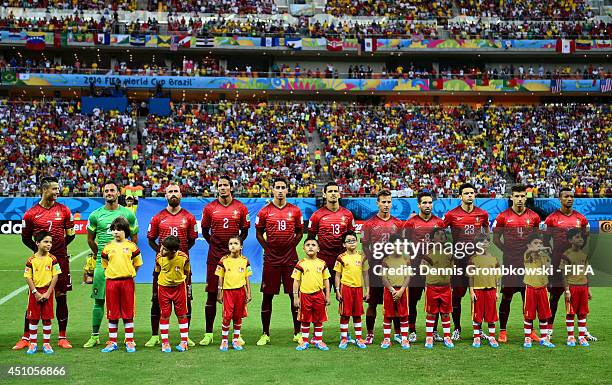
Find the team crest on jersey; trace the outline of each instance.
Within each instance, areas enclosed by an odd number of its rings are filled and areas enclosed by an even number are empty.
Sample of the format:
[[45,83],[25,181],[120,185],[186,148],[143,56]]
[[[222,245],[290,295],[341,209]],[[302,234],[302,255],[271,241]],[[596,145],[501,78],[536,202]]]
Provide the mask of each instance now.
[[51,266],[47,265],[45,267],[45,271],[51,271]]
[[320,267],[320,266],[316,268],[317,273],[322,273],[323,269],[323,267]]
[[239,267],[238,270],[241,274],[242,273],[245,271],[244,267]]
[[233,218],[236,219],[237,219],[238,215],[238,210],[234,210],[233,213]]
[[576,227],[580,227],[581,225],[581,223],[579,219],[576,219]]
[[125,253],[129,253],[130,252],[129,247],[128,249],[127,247],[123,249],[124,254]]
[[477,225],[480,221],[480,217],[477,216],[476,219],[476,220]]
[[530,219],[527,219],[526,222],[527,226],[530,226]]
[[56,218],[57,220],[61,219],[61,216],[59,211],[56,211],[55,214],[56,214]]
[[362,261],[360,260],[356,260],[355,265],[359,267],[360,266],[362,265]]
[[291,220],[292,218],[292,213],[290,213],[292,212],[288,213],[288,220]]
[[175,270],[176,272],[180,272],[180,267],[179,266],[175,266]]
[[344,226],[345,222],[345,216],[343,216],[345,215],[341,216],[341,224],[343,224]]

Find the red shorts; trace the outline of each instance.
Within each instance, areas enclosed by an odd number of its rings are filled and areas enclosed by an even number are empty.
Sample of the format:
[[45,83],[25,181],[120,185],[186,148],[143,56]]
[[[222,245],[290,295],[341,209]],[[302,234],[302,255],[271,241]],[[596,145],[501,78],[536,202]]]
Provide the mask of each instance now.
[[452,313],[452,293],[453,289],[449,286],[427,286],[425,289],[426,298],[425,296],[425,311],[429,314],[439,314],[437,313],[445,314]]
[[[159,291],[158,288],[158,279],[159,273],[153,273],[152,294],[152,302],[158,302],[158,298],[157,296]],[[192,276],[191,271],[185,280],[187,296],[187,301],[191,301],[193,300],[192,293]]]
[[388,288],[384,288],[384,299],[383,303],[384,311],[384,318],[394,318],[399,317],[401,318],[408,317],[409,313],[408,308],[408,299],[407,290],[404,291],[402,295],[398,301],[394,301],[393,296]]
[[125,278],[123,279],[106,279],[106,293],[107,315],[107,320],[133,319],[135,312],[135,286],[133,278]]
[[207,263],[207,270],[206,287],[205,291],[209,293],[214,293],[218,292],[218,286],[219,282],[218,278],[219,278],[215,273],[217,265],[217,262],[213,263]]
[[300,306],[298,314],[298,320],[302,322],[313,323],[324,322],[328,319],[327,315],[325,295],[322,291],[310,294],[300,293]]
[[340,316],[361,316],[364,314],[363,303],[363,287],[352,287],[344,285],[341,285],[342,302],[339,303],[339,312]]
[[524,316],[526,320],[533,321],[537,317],[542,320],[550,318],[552,314],[550,308],[547,287],[534,287],[527,285],[526,288],[524,308]]
[[[27,310],[27,320],[50,320],[54,318],[53,294],[49,298],[49,299],[43,302],[38,302],[36,299],[34,294],[30,293],[29,296]],[[36,290],[41,294],[45,294],[49,288],[37,288]]]
[[172,304],[174,304],[174,310],[177,317],[184,317],[187,313],[187,294],[186,283],[184,282],[176,286],[166,286],[158,285],[158,298],[160,310],[160,314],[162,318],[169,318],[172,312]]
[[369,299],[367,300],[367,304],[377,306],[375,305],[383,304],[384,291],[384,287],[380,286],[370,286],[369,289]]
[[246,287],[235,289],[223,289],[223,319],[228,320],[232,319],[236,321],[242,319],[248,315],[247,309],[246,296]]
[[263,267],[262,276],[261,292],[265,294],[270,294],[275,295],[280,293],[281,281],[286,294],[292,293],[293,283],[291,276],[295,265],[271,266],[264,263]]
[[498,318],[496,303],[497,302],[496,293],[496,289],[493,288],[489,289],[475,289],[476,301],[472,301],[472,320],[477,323],[485,322],[490,323],[496,322]]
[[570,295],[570,299],[568,302],[566,299],[566,313],[569,315],[576,315],[585,316],[589,313],[588,300],[588,286],[579,286],[569,285]]
[[58,279],[54,289],[55,295],[62,294],[72,290],[71,276],[70,272],[69,257],[58,257],[57,260],[61,270],[61,274],[58,277]]

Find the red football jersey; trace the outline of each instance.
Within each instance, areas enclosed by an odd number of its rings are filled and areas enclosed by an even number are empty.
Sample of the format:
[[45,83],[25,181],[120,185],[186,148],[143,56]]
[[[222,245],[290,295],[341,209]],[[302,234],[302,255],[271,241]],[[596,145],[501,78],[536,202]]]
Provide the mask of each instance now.
[[549,215],[544,222],[544,231],[551,236],[553,241],[552,254],[553,265],[557,267],[563,254],[571,245],[567,239],[567,230],[574,228],[583,228],[585,236],[588,236],[589,228],[590,228],[589,223],[585,216],[574,210],[570,215],[565,215],[559,209]]
[[487,212],[475,206],[471,213],[466,212],[460,205],[457,207],[447,212],[444,218],[444,223],[445,227],[450,227],[453,241],[455,243],[461,242],[466,243],[473,243],[476,236],[480,233],[488,233],[489,227],[489,220]]
[[65,242],[66,231],[74,229],[74,223],[72,214],[69,208],[62,204],[55,202],[48,210],[38,203],[25,212],[23,219],[22,237],[31,238],[37,233],[41,231],[49,231],[52,235],[52,247],[50,253],[59,258],[64,258],[68,257],[67,246]]
[[425,252],[427,247],[426,243],[430,241],[432,231],[437,228],[445,228],[444,220],[434,215],[429,218],[429,220],[425,220],[418,215],[415,215],[404,222],[405,233],[405,237],[413,243],[423,242],[423,246],[420,246],[419,253],[412,260],[412,266],[417,267],[420,263],[421,257]]
[[239,235],[241,229],[248,229],[250,226],[250,220],[247,207],[236,199],[232,199],[232,202],[226,207],[217,199],[204,206],[201,224],[202,229],[210,228],[211,240],[209,245],[208,258],[207,263],[212,263],[217,264],[222,257],[229,254],[228,243],[230,238]]
[[180,250],[189,256],[189,250],[188,245],[191,240],[197,239],[198,235],[197,222],[195,218],[190,212],[182,208],[177,214],[171,214],[168,210],[164,208],[152,218],[148,228],[147,238],[153,240],[157,240],[159,243],[169,235],[173,235],[178,237],[180,241]]
[[540,218],[537,213],[527,208],[521,215],[517,214],[512,208],[508,208],[497,216],[493,224],[493,231],[502,235],[504,246],[503,254],[504,258],[504,263],[511,261],[515,264],[524,262],[524,254],[527,249],[527,238],[533,231],[539,229]]
[[342,235],[347,231],[355,229],[354,219],[353,214],[347,209],[341,206],[335,213],[324,206],[313,213],[309,220],[308,232],[310,236],[317,236],[320,250],[319,255],[326,257],[331,257],[336,258],[345,251],[342,242]]
[[372,250],[370,249],[374,243],[387,243],[392,235],[396,235],[401,236],[403,231],[404,222],[392,216],[386,220],[382,219],[376,214],[363,223],[361,232],[362,236],[361,241],[363,246],[363,250],[366,256],[370,259],[372,258]]
[[273,266],[289,265],[293,266],[297,263],[298,259],[295,243],[295,233],[296,229],[303,230],[303,222],[302,213],[298,206],[288,203],[281,208],[277,207],[274,203],[269,203],[258,212],[256,219],[256,229],[265,229],[267,248],[264,252],[264,263]]

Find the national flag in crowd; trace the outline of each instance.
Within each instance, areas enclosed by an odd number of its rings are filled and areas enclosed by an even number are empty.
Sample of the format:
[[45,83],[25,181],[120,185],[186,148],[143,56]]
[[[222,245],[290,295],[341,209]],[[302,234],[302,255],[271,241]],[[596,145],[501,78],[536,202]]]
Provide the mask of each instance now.
[[560,79],[552,79],[550,84],[550,88],[552,93],[560,93],[562,89],[562,80]]
[[179,35],[178,44],[178,46],[185,48],[191,48],[191,41],[192,36],[190,35]]
[[373,52],[377,51],[377,39],[375,38],[366,38],[362,40],[361,41],[361,50],[364,52]]
[[604,79],[600,79],[600,89],[602,93],[612,92],[612,78],[606,78]]
[[575,48],[578,50],[591,50],[592,46],[592,40],[576,40],[575,43]]
[[214,47],[214,41],[213,37],[197,37],[196,40],[196,47],[202,48],[209,47]]
[[285,46],[286,46],[293,49],[294,50],[302,50],[302,39],[298,37],[286,37],[285,40]]
[[143,35],[131,35],[129,41],[131,46],[144,46],[145,44],[145,36]]
[[261,44],[259,44],[263,47],[275,47],[279,45],[279,38],[277,37],[262,37],[261,40]]
[[25,48],[29,50],[44,50],[46,47],[45,36],[45,32],[27,32],[26,46]]
[[94,36],[94,43],[97,45],[110,45],[111,37],[109,32],[105,32],[107,33],[96,33]]
[[566,54],[570,53],[574,53],[576,48],[576,45],[574,40],[561,39],[558,39],[556,43],[556,52]]
[[341,51],[343,50],[343,46],[342,39],[340,38],[336,38],[328,37],[327,40],[327,50],[332,51]]
[[158,39],[157,46],[160,47],[165,48],[169,48],[171,43],[172,36],[168,35],[158,35]]

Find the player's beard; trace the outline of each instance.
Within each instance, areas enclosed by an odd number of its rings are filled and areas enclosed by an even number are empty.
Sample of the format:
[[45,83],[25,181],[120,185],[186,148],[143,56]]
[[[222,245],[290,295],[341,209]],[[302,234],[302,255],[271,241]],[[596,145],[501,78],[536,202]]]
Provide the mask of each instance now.
[[180,199],[176,198],[170,198],[168,201],[168,205],[173,208],[175,208],[179,206],[180,204]]

